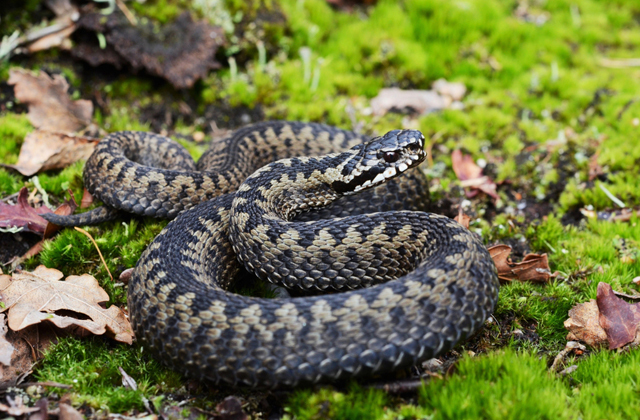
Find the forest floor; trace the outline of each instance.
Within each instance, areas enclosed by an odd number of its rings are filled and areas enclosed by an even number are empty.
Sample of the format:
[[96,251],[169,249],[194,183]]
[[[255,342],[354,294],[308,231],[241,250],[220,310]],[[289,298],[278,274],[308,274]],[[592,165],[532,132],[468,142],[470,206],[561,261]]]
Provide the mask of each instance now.
[[[308,389],[266,392],[218,389],[183,378],[150,357],[140,343],[124,344],[103,336],[80,336],[40,326],[38,342],[29,341],[27,376],[5,376],[0,399],[49,406],[49,415],[64,418],[64,410],[76,410],[88,417],[240,418],[335,419],[421,419],[488,418],[610,419],[637,418],[640,411],[640,355],[633,342],[610,351],[611,340],[583,348],[567,343],[569,309],[602,295],[601,282],[628,296],[640,295],[640,77],[640,3],[631,0],[511,1],[485,0],[415,0],[364,2],[312,0],[235,1],[199,0],[116,1],[110,2],[81,1],[75,11],[82,16],[59,46],[31,52],[26,42],[0,59],[0,164],[15,165],[27,136],[44,129],[7,81],[21,69],[63,77],[69,85],[67,102],[88,99],[92,108],[79,136],[84,138],[120,130],[144,130],[166,134],[183,144],[197,160],[211,140],[249,123],[272,119],[315,121],[374,135],[398,128],[419,128],[428,139],[429,161],[424,170],[430,182],[432,210],[454,217],[461,207],[471,219],[469,229],[479,234],[486,245],[509,244],[514,262],[530,254],[547,254],[552,276],[545,282],[503,281],[496,312],[479,333],[439,359],[389,377]],[[45,241],[38,255],[16,261],[42,239],[42,232],[0,231],[0,262],[5,275],[43,265],[69,275],[92,274],[109,296],[107,304],[126,308],[126,286],[116,278],[134,263],[167,222],[138,216],[86,228],[106,261],[103,265],[94,245],[81,231],[65,228]],[[79,204],[83,196],[82,160],[60,169],[43,170],[30,177],[5,167],[0,167],[0,198],[4,204],[15,204],[21,187],[28,187],[30,205],[61,205],[70,189]],[[40,0],[10,1],[0,7],[0,34],[6,48],[13,33],[20,35],[49,24],[57,15]],[[439,78],[461,84],[466,92],[444,95],[444,104],[425,109],[399,102],[381,111],[373,100],[383,88],[430,89]],[[454,171],[457,150],[471,157],[471,170],[482,169],[482,180],[471,184]],[[241,404],[242,413],[224,414],[223,400]],[[137,383],[136,389],[124,384],[122,370]],[[634,338],[638,322],[623,325]],[[13,412],[15,418],[27,417],[24,407]],[[175,43],[176,35],[195,42]],[[635,303],[623,309],[634,315]]]

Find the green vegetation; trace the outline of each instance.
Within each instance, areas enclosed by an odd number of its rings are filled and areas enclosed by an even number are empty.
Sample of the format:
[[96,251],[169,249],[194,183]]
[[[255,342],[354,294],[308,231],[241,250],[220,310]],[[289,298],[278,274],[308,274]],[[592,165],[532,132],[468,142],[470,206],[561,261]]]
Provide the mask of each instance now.
[[[151,0],[127,3],[137,17],[166,25],[186,9],[223,26],[231,42],[219,56],[223,66],[186,91],[176,91],[168,83],[123,71],[105,81],[98,76],[88,80],[56,52],[41,54],[30,60],[0,63],[0,77],[7,78],[9,66],[52,69],[68,77],[77,97],[92,98],[99,91],[101,104],[93,119],[105,131],[165,129],[198,158],[207,146],[188,139],[195,131],[211,132],[204,115],[214,115],[220,127],[234,124],[241,112],[294,120],[319,121],[350,128],[354,118],[368,134],[405,126],[419,127],[430,141],[432,165],[428,170],[434,201],[442,199],[459,203],[466,198],[451,167],[451,152],[457,148],[486,163],[485,173],[499,183],[497,203],[482,194],[469,200],[476,219],[470,225],[488,244],[507,243],[524,252],[548,253],[551,267],[559,276],[546,285],[513,282],[502,286],[494,324],[456,350],[463,355],[472,349],[478,356],[463,356],[442,379],[430,378],[414,400],[355,385],[342,392],[329,387],[294,391],[284,398],[285,419],[539,418],[635,418],[640,410],[637,368],[640,356],[638,350],[618,353],[598,349],[565,362],[579,367],[567,377],[549,373],[548,366],[567,341],[563,323],[571,306],[595,297],[598,282],[606,282],[622,292],[638,293],[633,279],[640,276],[640,218],[616,223],[579,218],[579,209],[608,210],[616,207],[609,193],[631,208],[640,206],[640,141],[640,106],[636,90],[640,73],[637,67],[612,68],[603,60],[635,58],[640,47],[640,3],[631,0],[608,2],[593,0],[509,2],[494,0],[449,1],[445,0],[384,0],[349,12],[332,8],[325,0],[238,1],[234,0]],[[140,346],[117,345],[105,339],[65,338],[53,347],[34,371],[37,379],[73,384],[73,404],[118,412],[144,408],[142,396],[152,401],[167,394],[185,393],[184,381],[148,357]],[[438,77],[466,84],[465,110],[449,110],[411,118],[396,114],[372,117],[368,102],[384,87],[428,89]],[[91,241],[76,230],[63,230],[25,265],[30,270],[41,263],[69,274],[93,273],[109,294],[111,304],[126,305],[126,287],[110,280]],[[166,223],[135,217],[90,228],[113,276],[134,265],[147,244]],[[0,163],[15,163],[23,137],[33,129],[24,114],[14,112],[16,104],[7,104],[0,113]],[[81,162],[63,170],[39,174],[39,182],[56,204],[62,201],[70,188],[77,200],[82,196]],[[23,185],[33,189],[33,181],[0,167],[0,197],[15,194]],[[23,30],[35,24],[26,12],[15,12],[11,28]],[[138,381],[139,392],[122,388],[118,365]],[[241,290],[266,294],[264,287],[240,286]],[[29,1],[24,10],[41,11],[38,2]],[[526,339],[515,332],[532,331]]]
[[[43,381],[53,381],[73,386],[72,400],[75,405],[87,404],[97,409],[119,412],[133,408],[144,411],[143,397],[150,399],[156,394],[181,388],[183,380],[178,375],[163,367],[145,355],[142,346],[131,347],[100,338],[82,339],[67,337],[59,340],[59,342],[46,352],[44,362],[35,374],[37,379]],[[139,390],[135,391],[122,385],[122,375],[118,369],[121,368],[135,379]]]

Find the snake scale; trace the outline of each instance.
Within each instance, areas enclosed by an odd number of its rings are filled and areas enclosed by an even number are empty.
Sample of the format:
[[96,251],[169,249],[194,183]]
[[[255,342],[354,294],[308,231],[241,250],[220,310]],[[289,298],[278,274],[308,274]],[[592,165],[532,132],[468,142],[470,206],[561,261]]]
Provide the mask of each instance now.
[[[51,222],[67,226],[94,223],[116,217],[118,209],[148,216],[174,218],[146,249],[137,264],[129,284],[129,312],[136,336],[169,366],[192,377],[222,385],[270,388],[295,386],[382,373],[412,365],[445,352],[477,330],[493,310],[498,296],[498,280],[493,262],[478,237],[449,218],[423,211],[426,202],[427,186],[417,166],[425,157],[423,135],[415,130],[396,130],[369,141],[351,132],[319,124],[272,121],[245,127],[226,139],[215,142],[195,165],[186,151],[165,137],[147,133],[125,132],[111,134],[101,141],[84,168],[85,187],[108,206],[70,217],[47,215]],[[240,296],[225,290],[242,267],[273,283],[304,290],[347,290],[343,293],[270,299]]]

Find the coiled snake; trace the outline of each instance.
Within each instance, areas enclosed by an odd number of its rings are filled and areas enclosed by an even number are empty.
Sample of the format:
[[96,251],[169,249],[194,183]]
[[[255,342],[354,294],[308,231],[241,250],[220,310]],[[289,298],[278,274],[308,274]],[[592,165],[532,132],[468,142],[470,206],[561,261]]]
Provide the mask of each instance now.
[[[420,174],[411,169],[424,159],[424,137],[415,130],[394,131],[365,143],[356,134],[317,124],[269,122],[240,129],[235,135],[214,144],[198,163],[198,172],[186,152],[164,137],[143,133],[122,132],[110,135],[100,143],[85,167],[85,185],[107,205],[140,214],[171,218],[179,215],[157,236],[141,256],[129,284],[129,311],[136,336],[173,368],[195,378],[233,386],[286,387],[375,374],[406,367],[445,352],[478,329],[493,310],[499,292],[495,266],[479,239],[451,219],[430,213],[400,210],[408,200],[409,208],[421,209],[426,188]],[[342,293],[294,298],[265,299],[235,295],[224,290],[240,269],[240,264],[263,280],[299,289],[357,289]],[[47,216],[54,223],[68,225],[91,223],[115,217],[116,211],[103,208],[68,218]],[[362,190],[352,201],[342,198]],[[324,208],[317,213],[304,213],[315,208]]]

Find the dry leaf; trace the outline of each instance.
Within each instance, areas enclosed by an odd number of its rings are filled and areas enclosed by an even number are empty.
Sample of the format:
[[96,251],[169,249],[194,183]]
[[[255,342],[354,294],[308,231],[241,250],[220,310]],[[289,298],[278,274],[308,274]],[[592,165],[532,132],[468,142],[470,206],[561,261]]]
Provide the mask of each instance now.
[[83,190],[83,196],[81,200],[80,207],[80,208],[84,209],[89,207],[92,205],[93,201],[93,197],[88,191],[85,187]]
[[123,368],[119,366],[118,368],[122,376],[122,385],[126,388],[128,388],[134,390],[134,391],[138,389],[136,381],[129,375],[124,370]]
[[0,201],[0,228],[22,228],[22,230],[43,235],[45,231],[48,222],[39,215],[52,211],[44,205],[36,209],[30,206],[28,202],[28,189],[24,186],[19,192],[16,204],[10,205]]
[[462,209],[460,206],[458,215],[453,219],[464,227],[468,229],[471,218],[467,215],[466,215]]
[[82,420],[85,418],[82,414],[69,404],[60,402],[59,407],[59,420]]
[[[42,235],[45,237],[49,237],[57,230],[54,225],[51,225],[43,218],[39,215],[46,213],[52,213],[51,209],[47,208],[46,206],[42,206],[36,209],[30,206],[28,202],[28,190],[24,186],[18,193],[17,203],[13,206],[0,201],[0,228],[21,228],[25,231],[31,232]],[[77,205],[73,199],[73,194],[70,199],[57,208],[54,213],[60,215],[71,215],[75,210]]]
[[511,262],[509,256],[512,248],[504,244],[500,244],[487,249],[493,259],[498,271],[498,277],[504,281],[510,281],[515,280],[533,282],[547,282],[551,278],[557,276],[557,273],[551,273],[548,261],[547,254],[529,254],[525,255],[522,261],[518,263]]
[[635,340],[637,335],[638,327],[640,320],[640,303],[632,304],[628,303],[615,295],[610,285],[606,283],[600,282],[597,289],[597,297],[596,301],[600,312],[599,319],[600,326],[604,329],[607,335],[610,349],[615,349],[623,346]]
[[434,91],[428,90],[404,90],[397,88],[385,88],[380,90],[377,96],[370,101],[371,107],[374,114],[380,116],[390,112],[397,112],[424,115],[430,112],[447,108],[449,104],[445,98]]
[[476,196],[479,190],[490,196],[496,200],[499,198],[496,191],[496,184],[488,177],[482,175],[482,169],[475,163],[470,155],[463,155],[460,150],[455,150],[452,154],[452,165],[455,172],[463,187],[471,188],[471,191],[466,191],[466,195],[470,198]]
[[631,304],[617,297],[609,284],[600,282],[597,289],[597,298],[586,303],[576,305],[569,312],[569,318],[564,322],[564,326],[570,331],[567,338],[580,340],[593,347],[608,343],[610,349],[619,348],[629,343],[640,344],[640,335],[637,328],[640,323],[640,303]]
[[49,402],[47,398],[43,397],[38,400],[34,405],[34,407],[39,409],[39,411],[34,413],[29,416],[29,420],[48,420],[48,406]]
[[51,345],[59,340],[61,332],[49,324],[44,325],[34,325],[17,332],[9,329],[6,334],[6,339],[15,349],[12,355],[10,366],[4,366],[0,365],[0,388],[5,388],[9,386],[17,386],[30,373],[35,363],[43,357],[44,353]]
[[454,101],[461,101],[466,93],[466,87],[463,83],[457,82],[449,82],[442,78],[435,81],[432,85],[432,89],[441,95],[450,98]]
[[60,281],[63,277],[62,272],[40,265],[32,272],[19,271],[11,277],[7,275],[0,276],[0,291],[5,307],[1,312],[7,312],[9,328],[15,331],[46,320],[61,328],[78,326],[95,334],[111,333],[116,340],[131,344],[133,337],[132,329],[123,311],[114,305],[105,310],[100,304],[109,300],[109,296],[98,284],[95,278],[87,274],[67,277],[66,281]]
[[21,102],[29,106],[29,120],[36,128],[49,131],[71,133],[81,130],[90,124],[93,112],[93,106],[91,101],[85,100],[72,101],[67,94],[68,84],[62,76],[56,74],[52,78],[42,71],[37,75],[21,69],[12,69],[8,72],[10,76],[7,83],[14,86],[15,96]]
[[599,319],[599,311],[595,300],[591,299],[589,302],[578,304],[573,307],[568,313],[569,317],[564,323],[564,327],[569,330],[566,340],[578,340],[583,342],[592,347],[598,347],[608,342],[605,330],[600,326]]
[[16,170],[26,176],[31,176],[41,171],[64,168],[79,160],[85,160],[90,156],[99,140],[95,138],[57,133],[43,130],[36,130],[25,137],[24,142],[21,148],[17,163],[12,165],[2,165]]

